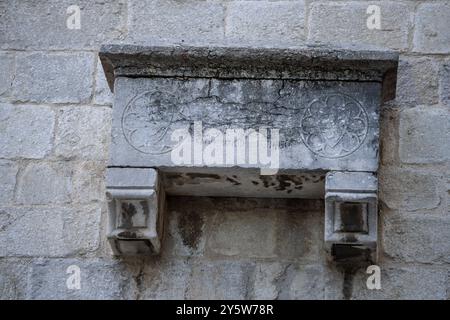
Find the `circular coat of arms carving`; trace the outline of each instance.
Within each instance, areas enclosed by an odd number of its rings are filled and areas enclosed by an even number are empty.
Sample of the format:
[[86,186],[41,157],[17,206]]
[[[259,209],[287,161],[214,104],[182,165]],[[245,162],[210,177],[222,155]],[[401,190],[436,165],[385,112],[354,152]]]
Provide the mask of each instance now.
[[321,96],[311,102],[306,109],[301,119],[301,136],[304,143],[314,154],[327,158],[338,158],[348,156],[357,150],[365,140],[368,130],[368,116],[361,104],[350,96],[336,93]]
[[173,122],[178,108],[173,104],[174,96],[164,92],[157,91],[155,92],[145,92],[135,97],[128,103],[123,112],[122,117],[122,130],[126,140],[131,146],[140,152],[148,154],[161,154],[170,152],[173,148],[170,142],[170,133],[168,132]]

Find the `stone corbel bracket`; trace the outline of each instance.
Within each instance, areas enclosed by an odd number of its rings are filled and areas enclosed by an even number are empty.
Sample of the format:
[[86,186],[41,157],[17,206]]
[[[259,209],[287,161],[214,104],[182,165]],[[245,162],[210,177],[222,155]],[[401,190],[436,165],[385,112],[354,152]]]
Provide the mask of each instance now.
[[165,198],[164,192],[159,181],[157,172],[153,169],[149,168],[109,168],[107,171],[107,195],[109,215],[108,239],[111,245],[114,254],[127,256],[140,255],[154,255],[160,252],[163,229],[163,217]]
[[326,174],[325,191],[325,242],[327,249],[331,256],[339,260],[348,260],[353,258],[373,261],[377,261],[377,217],[378,213],[377,202],[377,178],[374,173],[360,172],[330,172]]
[[[379,110],[382,103],[395,97],[398,57],[398,53],[372,48],[331,48],[323,46],[282,48],[104,45],[99,54],[109,85],[114,94],[112,140],[107,178],[110,222],[108,238],[116,255],[156,254],[160,251],[163,226],[164,195],[255,197],[325,199],[325,246],[331,257],[337,261],[359,258],[376,261],[377,235],[377,174],[379,162]],[[279,157],[275,174],[263,175],[262,167],[253,163],[204,163],[195,156],[192,162],[175,163],[171,153],[175,147],[170,135],[175,129],[185,128],[187,132],[205,132],[211,128],[221,133],[228,129],[257,129],[263,127],[279,130]]]

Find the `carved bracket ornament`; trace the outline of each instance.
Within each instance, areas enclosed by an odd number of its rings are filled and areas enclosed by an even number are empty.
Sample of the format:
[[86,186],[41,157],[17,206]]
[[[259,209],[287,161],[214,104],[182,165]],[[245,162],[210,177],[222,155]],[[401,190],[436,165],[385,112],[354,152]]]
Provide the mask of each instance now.
[[325,246],[332,258],[339,261],[359,257],[375,261],[377,244],[377,177],[379,150],[379,108],[382,103],[395,97],[398,54],[384,50],[359,48],[333,49],[321,46],[283,49],[212,47],[104,45],[99,54],[110,88],[114,93],[112,143],[107,178],[107,193],[109,201],[109,240],[116,255],[158,254],[162,240],[165,195],[259,197],[325,199]]

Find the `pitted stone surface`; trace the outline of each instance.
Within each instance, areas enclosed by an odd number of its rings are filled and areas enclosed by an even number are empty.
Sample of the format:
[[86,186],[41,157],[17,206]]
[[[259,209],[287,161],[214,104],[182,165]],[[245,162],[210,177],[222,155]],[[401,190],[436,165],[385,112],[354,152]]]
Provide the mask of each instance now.
[[16,100],[27,102],[71,103],[81,103],[86,102],[90,99],[92,92],[93,79],[91,79],[94,69],[94,54],[87,52],[63,53],[59,52],[46,53],[37,51],[37,52],[18,54],[16,58],[16,75],[13,82],[12,89],[12,94]]
[[406,2],[402,3],[395,1],[382,1],[376,2],[376,5],[379,9],[381,17],[381,24],[380,29],[373,29],[368,28],[367,23],[373,15],[373,11],[369,10],[369,5],[374,5],[375,3],[362,1],[313,1],[310,5],[308,39],[314,41],[319,41],[325,43],[351,43],[360,44],[364,43],[382,46],[398,50],[404,50],[408,48],[408,31],[411,27],[413,16],[413,7]]
[[11,87],[14,76],[14,54],[6,53],[0,53],[0,74],[2,74],[2,77],[0,79],[0,97],[8,95],[9,91]]
[[0,175],[2,182],[0,185],[0,203],[4,204],[8,204],[13,201],[14,195],[14,191],[17,182],[16,178],[19,168],[18,164],[12,161],[0,160]]
[[234,41],[260,41],[262,40],[283,43],[297,44],[302,42],[305,37],[304,23],[305,17],[305,3],[302,1],[275,1],[271,2],[261,1],[238,1],[230,2],[227,9],[225,21],[225,36]]
[[418,7],[416,17],[416,26],[414,34],[413,50],[417,52],[432,53],[450,53],[450,35],[448,31],[448,22],[450,18],[450,3],[443,1],[445,2],[431,3],[423,3]]
[[0,207],[0,257],[38,257],[42,256],[51,257],[60,257],[79,254],[85,254],[94,250],[98,247],[99,241],[100,215],[100,208],[96,208],[92,206],[85,206],[76,208],[66,207],[30,207],[25,206],[21,207]]
[[[79,50],[88,50],[97,49],[103,42],[119,39],[124,35],[122,30],[126,24],[126,0],[97,1],[83,0],[74,1],[70,0],[24,1],[17,0],[8,0],[0,22],[0,49],[16,49],[45,50],[49,49],[60,50],[64,49]],[[67,21],[71,23],[75,11],[67,9],[72,5],[77,5],[80,11],[80,29],[71,29],[67,27]]]
[[[92,299],[96,300],[111,299],[130,299],[134,297],[133,292],[133,283],[131,274],[127,271],[124,265],[117,261],[112,260],[92,259],[45,259],[33,263],[31,270],[29,294],[29,299],[48,299],[87,300]],[[80,272],[80,289],[69,289],[67,285],[68,279],[73,273],[67,272],[71,266],[77,267]]]
[[5,104],[0,104],[0,147],[0,157],[9,159],[16,158],[41,159],[48,155],[52,150],[55,121],[55,113],[51,108],[46,106],[24,105]]
[[42,163],[31,163],[22,170],[20,179],[17,185],[16,203],[30,205],[38,205],[54,203],[66,203],[70,202],[70,198],[72,183],[72,173],[69,167],[56,163]]
[[72,106],[61,108],[58,113],[58,124],[56,129],[55,148],[56,156],[66,159],[99,160],[106,160],[109,143],[110,125],[111,111],[109,107]]

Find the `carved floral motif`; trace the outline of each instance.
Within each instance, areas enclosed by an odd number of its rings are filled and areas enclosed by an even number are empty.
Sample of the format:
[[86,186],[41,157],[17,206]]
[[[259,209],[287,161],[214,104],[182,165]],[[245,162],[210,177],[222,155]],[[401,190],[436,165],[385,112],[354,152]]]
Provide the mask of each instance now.
[[328,94],[317,98],[310,103],[306,109],[301,120],[301,135],[304,143],[312,152],[322,157],[331,158],[338,158],[348,156],[357,150],[361,145],[366,137],[368,129],[368,117],[364,109],[359,102],[349,96],[342,94]]
[[145,92],[137,96],[130,101],[123,112],[122,119],[122,130],[126,140],[133,148],[140,152],[148,154],[162,154],[170,152],[174,146],[166,143],[170,135],[169,129],[177,113],[178,107],[171,102],[175,101],[174,96],[164,92],[157,91],[155,92]]

